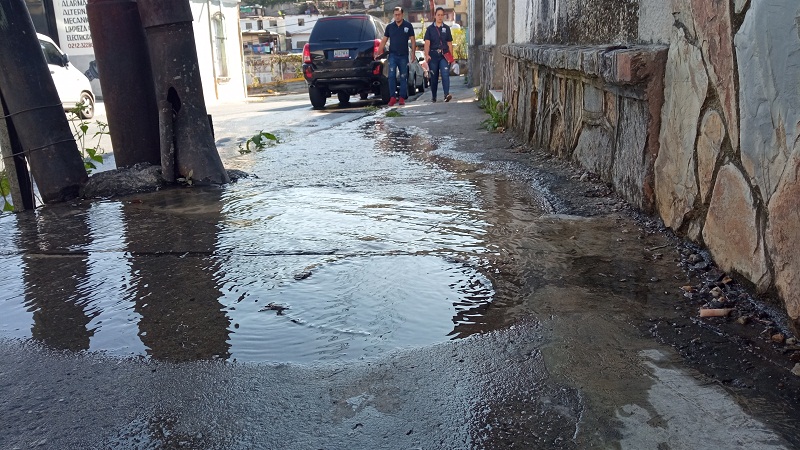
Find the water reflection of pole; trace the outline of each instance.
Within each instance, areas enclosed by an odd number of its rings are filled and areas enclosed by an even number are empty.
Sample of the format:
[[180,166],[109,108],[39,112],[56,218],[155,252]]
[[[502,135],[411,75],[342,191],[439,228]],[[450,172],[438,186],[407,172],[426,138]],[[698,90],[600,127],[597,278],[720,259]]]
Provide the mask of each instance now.
[[123,206],[123,219],[127,224],[127,250],[131,256],[132,282],[135,304],[134,309],[142,317],[139,323],[140,337],[152,357],[159,360],[180,361],[202,360],[229,357],[228,329],[229,321],[219,302],[221,295],[218,279],[221,268],[214,256],[221,213],[220,191],[185,190],[151,194],[144,203],[128,203]]
[[26,305],[33,310],[34,324],[32,330],[32,337],[53,348],[76,351],[88,349],[93,332],[86,328],[93,317],[85,311],[84,299],[87,293],[81,293],[81,287],[88,281],[88,254],[83,250],[89,242],[90,234],[86,209],[66,208],[52,206],[19,215],[19,247],[24,253],[23,262],[24,293]]

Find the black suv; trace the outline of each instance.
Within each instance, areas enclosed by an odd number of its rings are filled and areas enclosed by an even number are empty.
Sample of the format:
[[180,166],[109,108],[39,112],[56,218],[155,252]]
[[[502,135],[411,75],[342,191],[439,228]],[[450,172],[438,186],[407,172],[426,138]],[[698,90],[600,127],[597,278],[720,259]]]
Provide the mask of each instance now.
[[388,83],[384,68],[386,60],[383,56],[377,62],[374,58],[385,30],[385,25],[373,16],[362,14],[322,17],[316,23],[303,50],[303,73],[308,85],[310,101],[314,109],[322,109],[328,97],[336,93],[340,102],[344,104],[349,103],[351,95],[359,94],[362,100],[367,98],[370,93],[380,95],[385,104],[390,98]]

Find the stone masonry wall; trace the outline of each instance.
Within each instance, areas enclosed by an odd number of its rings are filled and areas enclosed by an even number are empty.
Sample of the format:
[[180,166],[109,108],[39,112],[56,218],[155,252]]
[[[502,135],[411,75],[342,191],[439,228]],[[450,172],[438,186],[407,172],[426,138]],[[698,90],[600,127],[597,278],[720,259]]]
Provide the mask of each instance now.
[[708,248],[720,268],[754,284],[760,291],[777,293],[800,332],[800,241],[800,1],[772,0],[641,0],[580,2],[576,0],[516,0],[514,10],[528,12],[533,18],[514,20],[510,36],[527,39],[483,51],[482,74],[493,84],[502,83],[504,100],[509,104],[509,129],[531,145],[574,160],[613,184],[628,201],[642,209],[659,215],[669,228]]
[[777,0],[672,0],[675,19],[665,79],[665,102],[662,114],[659,157],[655,160],[657,209],[666,225],[707,246],[719,266],[752,281],[761,292],[776,289],[795,325],[800,325],[800,258],[796,249],[800,246],[800,143],[800,36],[797,31],[800,20],[800,2]]
[[546,149],[560,157],[572,159],[609,182],[631,203],[648,212],[654,212],[653,163],[658,153],[658,139],[663,87],[663,74],[668,47],[660,45],[632,46],[581,46],[522,44],[509,44],[501,48],[503,63],[503,99],[509,106],[509,128],[528,144],[537,148]]

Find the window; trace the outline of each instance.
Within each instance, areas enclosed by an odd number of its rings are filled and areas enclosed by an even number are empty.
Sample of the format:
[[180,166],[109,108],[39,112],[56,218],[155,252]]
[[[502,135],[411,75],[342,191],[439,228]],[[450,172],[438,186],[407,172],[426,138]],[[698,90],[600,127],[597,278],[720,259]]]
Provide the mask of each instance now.
[[297,22],[298,26],[303,26],[304,24],[304,19],[302,18],[298,18]]
[[272,27],[276,27],[278,26],[277,21],[277,19],[273,19],[269,20],[269,26]]
[[39,41],[47,64],[52,65],[57,65],[61,66],[63,63],[61,54],[54,45],[48,42],[44,41]]
[[252,23],[248,22],[245,25],[245,29],[248,30],[252,30]]
[[217,77],[228,77],[227,60],[225,46],[226,42],[223,17],[220,13],[216,13],[212,18],[212,27],[214,36],[214,61]]
[[257,29],[259,30],[263,30],[263,22],[262,20],[258,20],[257,23]]

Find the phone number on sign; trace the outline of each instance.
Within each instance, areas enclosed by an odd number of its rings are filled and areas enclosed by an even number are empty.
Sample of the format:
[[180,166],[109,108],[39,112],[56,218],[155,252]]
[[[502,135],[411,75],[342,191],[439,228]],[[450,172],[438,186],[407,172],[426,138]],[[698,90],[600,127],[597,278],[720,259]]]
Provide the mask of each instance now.
[[78,43],[69,43],[67,44],[67,48],[92,48],[94,43],[90,42],[80,42]]

